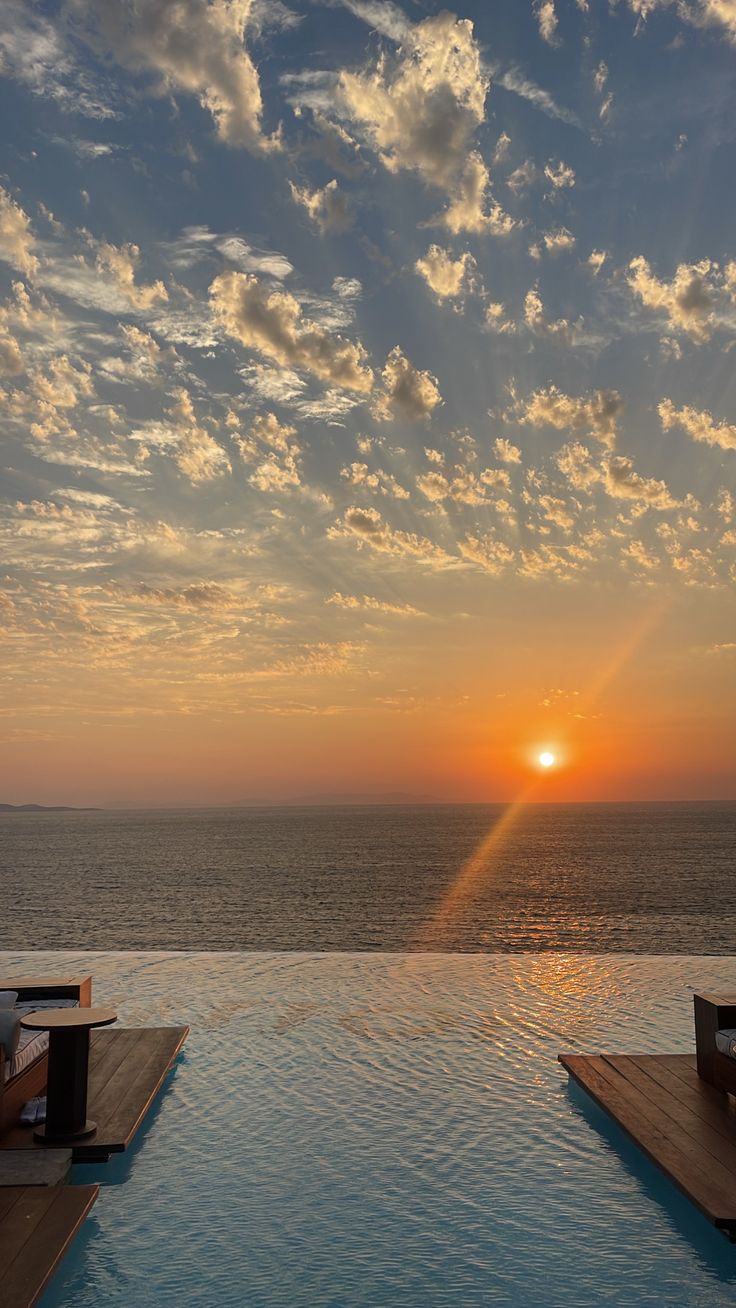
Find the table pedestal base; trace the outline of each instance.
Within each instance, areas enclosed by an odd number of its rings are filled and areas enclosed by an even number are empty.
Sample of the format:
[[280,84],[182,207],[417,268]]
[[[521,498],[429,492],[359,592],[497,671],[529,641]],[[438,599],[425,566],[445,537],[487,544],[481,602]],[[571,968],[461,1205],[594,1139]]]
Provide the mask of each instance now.
[[61,1134],[49,1134],[45,1125],[36,1128],[33,1133],[34,1139],[49,1147],[56,1147],[61,1145],[70,1144],[79,1139],[93,1134],[97,1128],[97,1124],[88,1118],[83,1124],[81,1128],[69,1133]]

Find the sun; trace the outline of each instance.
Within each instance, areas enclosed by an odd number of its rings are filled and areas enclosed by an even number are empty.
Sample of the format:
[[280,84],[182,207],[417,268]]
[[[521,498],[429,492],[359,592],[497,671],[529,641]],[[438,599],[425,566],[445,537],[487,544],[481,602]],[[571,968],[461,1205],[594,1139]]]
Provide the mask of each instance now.
[[554,766],[556,761],[554,754],[548,751],[544,751],[538,755],[538,762],[541,767],[545,769],[548,769]]

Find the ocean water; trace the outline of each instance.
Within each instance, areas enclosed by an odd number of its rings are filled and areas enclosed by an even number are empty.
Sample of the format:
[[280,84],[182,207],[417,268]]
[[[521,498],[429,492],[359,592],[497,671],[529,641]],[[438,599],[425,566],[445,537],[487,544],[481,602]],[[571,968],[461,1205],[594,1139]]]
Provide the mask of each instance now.
[[582,1093],[569,1087],[558,1051],[691,1052],[693,987],[735,989],[736,958],[545,955],[150,953],[0,955],[1,973],[92,971],[97,1002],[114,1005],[126,1025],[189,1022],[192,1035],[129,1156],[74,1170],[74,1180],[101,1182],[98,1202],[42,1301],[42,1308],[473,1308],[632,1308],[732,1308],[736,1286],[736,1252]]
[[[498,840],[493,835],[506,810],[500,805],[446,805],[403,807],[266,808],[168,811],[9,814],[0,816],[0,917],[5,948],[28,948],[508,952],[553,951],[728,954],[736,951],[736,803],[682,803],[674,804],[529,806]],[[487,852],[467,868],[478,848]]]

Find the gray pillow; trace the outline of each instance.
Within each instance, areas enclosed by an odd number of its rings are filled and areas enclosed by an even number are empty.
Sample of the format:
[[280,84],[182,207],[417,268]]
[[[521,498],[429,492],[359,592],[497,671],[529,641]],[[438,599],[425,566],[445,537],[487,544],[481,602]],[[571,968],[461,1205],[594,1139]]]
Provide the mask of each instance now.
[[0,1009],[14,1008],[18,998],[18,992],[10,990],[0,990]]
[[12,1059],[17,1051],[20,1035],[20,1017],[11,1009],[0,1009],[0,1044],[3,1048],[7,1059]]

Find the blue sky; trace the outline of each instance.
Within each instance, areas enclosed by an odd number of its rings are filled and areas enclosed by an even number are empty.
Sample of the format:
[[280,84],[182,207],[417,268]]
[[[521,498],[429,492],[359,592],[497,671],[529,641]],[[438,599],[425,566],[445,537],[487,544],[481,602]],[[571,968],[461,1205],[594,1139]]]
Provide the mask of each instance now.
[[[258,793],[259,771],[232,722],[258,742],[283,718],[262,793],[297,793],[319,758],[325,786],[334,789],[334,769],[324,763],[326,719],[340,720],[343,737],[329,740],[338,773],[371,784],[383,749],[399,739],[418,783],[460,796],[480,770],[503,789],[503,744],[515,720],[539,735],[579,731],[584,718],[637,721],[655,699],[664,755],[672,752],[666,704],[687,705],[678,721],[691,758],[675,787],[722,793],[733,646],[734,521],[736,278],[734,191],[736,5],[730,0],[513,0],[449,8],[355,0],[325,4],[235,0],[70,0],[67,5],[6,3],[0,36],[0,93],[6,130],[0,174],[0,361],[4,416],[3,528],[7,743],[24,798],[42,756],[55,797],[63,752],[84,758],[73,797],[100,775],[103,799],[136,779],[99,761],[135,753],[159,725],[162,768],[178,737],[222,748],[230,769],[208,798]],[[467,716],[497,745],[465,772],[416,769],[429,731],[439,757],[444,726]],[[588,671],[663,609],[609,704],[578,712]],[[200,795],[204,776],[195,764],[160,795]]]

